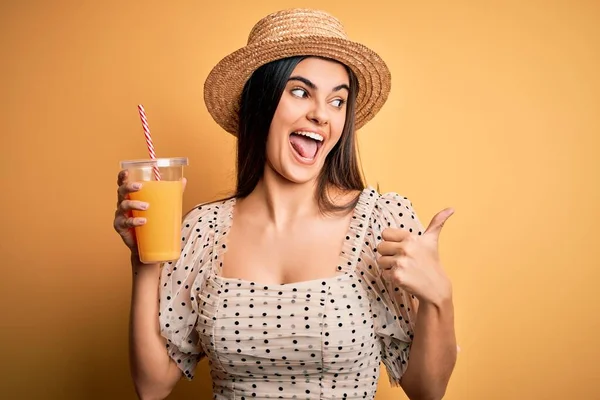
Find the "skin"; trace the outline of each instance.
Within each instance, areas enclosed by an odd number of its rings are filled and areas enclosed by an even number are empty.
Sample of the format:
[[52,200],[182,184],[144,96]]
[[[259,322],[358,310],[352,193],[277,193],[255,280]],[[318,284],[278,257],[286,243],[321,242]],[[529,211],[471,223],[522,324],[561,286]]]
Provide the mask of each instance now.
[[[340,64],[315,58],[308,58],[299,63],[289,79],[271,124],[267,142],[267,163],[264,180],[266,186],[281,185],[300,187],[310,196],[314,190],[312,186],[324,164],[327,155],[340,139],[345,121],[349,81],[345,68]],[[324,137],[324,143],[317,155],[315,163],[309,167],[295,162],[289,142],[290,133],[299,130],[315,131]],[[273,181],[274,174],[280,177],[281,181]]]
[[[229,246],[223,262],[222,274],[227,277],[239,277],[266,284],[298,282],[331,276],[335,274],[343,238],[350,222],[351,213],[326,217],[320,214],[315,198],[316,182],[327,155],[339,140],[344,126],[348,93],[349,78],[345,68],[340,64],[310,57],[298,64],[286,86],[270,127],[267,143],[267,162],[264,175],[254,191],[247,198],[238,200],[234,210],[234,222],[229,235]],[[300,130],[317,132],[325,138],[311,166],[298,161],[290,142],[290,133]],[[341,199],[356,193],[339,194]]]
[[385,229],[382,234],[383,240],[378,247],[379,258],[377,263],[383,271],[382,277],[397,286],[416,296],[419,301],[416,326],[408,366],[401,380],[401,385],[410,399],[442,399],[444,395],[456,362],[457,354],[457,347],[454,326],[454,314],[451,283],[442,266],[439,255],[439,240],[442,229],[449,217],[453,215],[454,210],[449,208],[441,211],[434,216],[422,236],[415,236],[402,229]]
[[[236,201],[233,223],[221,273],[224,277],[235,277],[265,284],[280,284],[326,278],[336,274],[335,268],[352,213],[325,216],[320,213],[315,197],[317,178],[327,155],[339,140],[344,126],[349,79],[345,69],[341,64],[309,57],[298,64],[286,86],[271,125],[267,142],[267,160],[264,175],[255,189],[248,197]],[[384,278],[415,295],[419,301],[417,319],[409,363],[400,385],[411,399],[442,399],[456,360],[456,349],[451,284],[441,264],[438,248],[440,231],[454,210],[446,209],[435,216],[422,236],[418,238],[401,229],[385,229],[378,251],[380,255],[378,262]],[[119,174],[118,204],[113,226],[132,253],[132,298],[130,327],[131,371],[138,395],[143,399],[164,398],[169,394],[181,376],[180,371],[164,349],[164,340],[159,333],[156,289],[159,278],[159,265],[141,265],[137,257],[133,227],[142,225],[146,221],[132,218],[129,212],[149,205],[127,199],[128,193],[137,190],[127,179],[126,170]],[[291,133],[298,130],[316,131],[325,137],[313,163],[302,162],[294,155],[289,139]],[[341,193],[331,191],[329,195],[345,204],[357,192]]]

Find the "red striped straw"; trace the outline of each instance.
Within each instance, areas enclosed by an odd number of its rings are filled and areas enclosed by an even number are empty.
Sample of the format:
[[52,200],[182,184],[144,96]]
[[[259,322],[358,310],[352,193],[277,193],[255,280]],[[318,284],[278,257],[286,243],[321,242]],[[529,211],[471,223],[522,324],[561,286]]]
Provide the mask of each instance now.
[[[138,105],[138,109],[142,124],[146,141],[147,146],[149,153],[149,155],[152,160],[156,159],[156,156],[148,123],[143,105]],[[153,168],[156,181],[161,181],[160,173],[158,168],[156,165]]]

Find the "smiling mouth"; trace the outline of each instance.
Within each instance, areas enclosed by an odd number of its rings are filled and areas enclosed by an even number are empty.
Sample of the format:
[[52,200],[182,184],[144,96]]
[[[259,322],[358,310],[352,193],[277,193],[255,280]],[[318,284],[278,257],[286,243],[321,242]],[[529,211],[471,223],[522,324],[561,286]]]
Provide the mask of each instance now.
[[290,143],[294,151],[303,159],[311,161],[314,160],[319,150],[322,146],[324,140],[323,136],[315,132],[305,131],[298,131],[290,133]]

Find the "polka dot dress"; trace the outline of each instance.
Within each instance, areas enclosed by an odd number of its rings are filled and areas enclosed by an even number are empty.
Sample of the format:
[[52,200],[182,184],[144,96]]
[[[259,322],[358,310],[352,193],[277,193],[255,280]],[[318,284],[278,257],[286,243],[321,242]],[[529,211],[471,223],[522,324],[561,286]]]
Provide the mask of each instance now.
[[182,254],[177,262],[165,264],[161,272],[159,317],[161,333],[167,340],[167,351],[188,379],[193,379],[197,363],[202,357],[208,357],[215,399],[322,399],[375,398],[381,362],[385,365],[392,385],[397,385],[406,368],[412,340],[417,301],[414,297],[382,280],[376,260],[382,230],[388,227],[406,229],[416,235],[422,234],[423,227],[416,216],[409,200],[395,193],[380,195],[369,186],[362,192],[345,239],[336,277],[279,285],[271,285],[220,276],[221,260],[227,248],[227,234],[231,225],[235,198],[198,207],[186,215],[182,231]]

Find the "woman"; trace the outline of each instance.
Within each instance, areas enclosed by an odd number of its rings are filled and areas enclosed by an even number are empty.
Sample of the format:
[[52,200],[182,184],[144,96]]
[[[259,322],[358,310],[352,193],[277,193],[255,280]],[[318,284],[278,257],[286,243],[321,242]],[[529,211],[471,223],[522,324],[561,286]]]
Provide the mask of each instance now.
[[294,9],[271,14],[256,24],[245,47],[224,58],[212,71],[205,84],[205,101],[212,116],[224,129],[238,137],[237,190],[233,197],[196,207],[185,216],[182,228],[182,252],[178,261],[161,265],[141,265],[137,257],[133,228],[142,222],[129,216],[132,209],[143,209],[144,205],[127,199],[127,194],[137,189],[134,182],[128,182],[126,170],[119,173],[119,207],[114,225],[132,251],[133,283],[130,336],[132,373],[138,395],[143,399],[166,398],[182,375],[192,380],[198,360],[208,357],[215,398],[374,398],[382,361],[393,385],[400,385],[411,399],[440,399],[444,394],[456,359],[451,284],[442,269],[437,251],[438,234],[452,210],[441,211],[424,230],[407,199],[395,193],[380,194],[364,184],[357,161],[355,132],[376,114],[387,98],[391,82],[386,65],[374,52],[347,39],[338,20],[321,11]]

